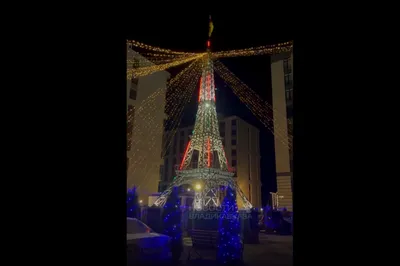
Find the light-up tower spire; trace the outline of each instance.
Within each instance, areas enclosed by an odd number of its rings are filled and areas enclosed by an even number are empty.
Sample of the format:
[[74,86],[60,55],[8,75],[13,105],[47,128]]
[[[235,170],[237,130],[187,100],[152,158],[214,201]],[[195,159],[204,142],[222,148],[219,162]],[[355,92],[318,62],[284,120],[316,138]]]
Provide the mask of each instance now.
[[229,167],[225,154],[219,131],[216,107],[216,98],[215,91],[213,63],[211,59],[211,43],[210,39],[213,27],[210,15],[209,32],[209,38],[207,42],[207,53],[202,60],[202,74],[200,80],[198,95],[198,107],[193,134],[186,148],[185,153],[179,168],[176,171],[177,177],[168,189],[162,193],[155,203],[156,207],[164,204],[167,196],[172,190],[173,186],[179,186],[183,184],[193,184],[200,182],[203,184],[202,191],[195,191],[194,208],[199,209],[210,206],[219,206],[219,188],[222,186],[231,186],[237,193],[242,198],[243,206],[247,209],[251,208],[251,205],[233,179],[234,173]]

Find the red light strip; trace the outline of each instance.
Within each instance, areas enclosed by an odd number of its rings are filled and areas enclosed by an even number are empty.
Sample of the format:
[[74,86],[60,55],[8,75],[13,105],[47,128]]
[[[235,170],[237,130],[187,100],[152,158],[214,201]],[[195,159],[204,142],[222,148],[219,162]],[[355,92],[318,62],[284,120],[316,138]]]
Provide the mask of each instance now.
[[184,161],[185,161],[189,146],[190,146],[191,140],[189,140],[188,144],[185,151],[184,156],[181,163],[180,168],[181,171],[183,166]]

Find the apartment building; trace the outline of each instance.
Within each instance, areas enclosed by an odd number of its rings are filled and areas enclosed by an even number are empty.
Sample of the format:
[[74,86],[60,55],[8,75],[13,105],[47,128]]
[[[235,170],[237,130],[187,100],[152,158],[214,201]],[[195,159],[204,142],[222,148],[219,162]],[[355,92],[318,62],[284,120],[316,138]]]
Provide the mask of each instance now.
[[[148,196],[158,191],[159,172],[160,166],[163,162],[161,155],[163,131],[164,133],[163,123],[166,116],[164,112],[166,90],[165,90],[170,74],[165,71],[160,71],[150,75],[129,79],[127,79],[127,179],[127,187],[130,188],[134,186],[138,187],[139,200],[141,200],[142,204],[147,204]],[[152,66],[151,62],[133,50],[131,46],[127,44],[127,69],[129,69],[146,66]]]
[[[274,110],[274,127],[279,127],[284,132],[288,132],[288,124],[291,124],[293,120],[293,52],[289,53],[283,53],[271,56],[271,69],[272,91],[272,98]],[[279,138],[286,137],[288,136],[275,136],[275,154],[276,168],[277,192],[273,194],[274,200],[278,208],[285,208],[289,211],[292,211],[293,205],[293,199],[292,195],[293,189],[293,150],[284,145]]]

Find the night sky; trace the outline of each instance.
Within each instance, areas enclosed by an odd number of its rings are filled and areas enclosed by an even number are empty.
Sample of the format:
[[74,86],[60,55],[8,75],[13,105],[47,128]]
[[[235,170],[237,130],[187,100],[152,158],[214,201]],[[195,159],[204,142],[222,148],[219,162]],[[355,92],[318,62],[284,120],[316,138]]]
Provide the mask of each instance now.
[[[151,45],[178,51],[193,52],[200,52],[205,51],[205,47],[208,36],[208,13],[182,14],[175,16],[157,16],[151,24],[137,23],[127,38]],[[211,13],[214,25],[214,29],[211,41],[213,51],[245,48],[293,40],[293,36],[287,31],[279,31],[273,26],[276,21],[268,20],[267,15],[241,15],[239,19],[237,15],[226,13]],[[267,203],[269,191],[276,191],[274,152],[273,136],[258,120],[236,96],[230,88],[226,86],[216,73],[215,80],[217,91],[217,112],[227,116],[235,115],[260,129],[261,172],[263,204]],[[270,56],[260,56],[220,59],[232,72],[264,99],[271,103],[271,87]],[[185,107],[183,120],[181,125],[189,125],[194,124],[196,108],[195,95],[190,104]],[[167,70],[173,74],[182,68]],[[142,15],[134,18],[139,21]]]

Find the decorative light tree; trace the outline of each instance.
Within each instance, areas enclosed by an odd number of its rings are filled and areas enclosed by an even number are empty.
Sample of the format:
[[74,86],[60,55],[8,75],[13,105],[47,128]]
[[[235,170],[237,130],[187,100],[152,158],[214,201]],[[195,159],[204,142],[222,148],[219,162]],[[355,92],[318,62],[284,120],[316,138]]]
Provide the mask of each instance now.
[[164,207],[162,216],[164,225],[164,234],[171,237],[171,245],[172,257],[174,261],[180,260],[179,259],[183,249],[183,244],[181,222],[181,218],[180,201],[178,187],[174,187],[165,204]]
[[138,214],[138,211],[140,207],[139,205],[137,192],[136,191],[136,187],[132,187],[134,188],[128,190],[127,197],[127,217],[133,218],[137,218]]
[[240,233],[240,223],[238,209],[237,205],[236,200],[235,192],[228,186],[224,200],[222,206],[222,211],[219,223],[218,250],[217,257],[217,261],[221,263],[227,263],[238,262],[242,260],[242,248],[243,244],[241,240]]

